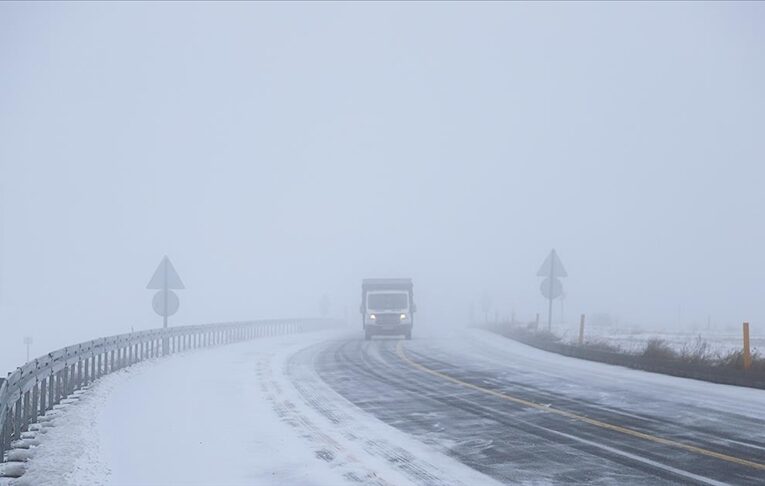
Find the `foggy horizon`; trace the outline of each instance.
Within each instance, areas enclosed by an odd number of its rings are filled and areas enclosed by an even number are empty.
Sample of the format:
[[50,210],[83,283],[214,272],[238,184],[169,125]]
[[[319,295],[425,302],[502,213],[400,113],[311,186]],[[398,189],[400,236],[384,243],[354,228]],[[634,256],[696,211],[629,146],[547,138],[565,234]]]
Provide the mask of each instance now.
[[331,315],[358,323],[361,278],[412,277],[421,322],[430,328],[468,326],[471,304],[480,319],[483,295],[491,297],[491,315],[529,320],[548,311],[535,273],[553,247],[570,275],[563,280],[566,322],[576,325],[579,314],[610,314],[622,325],[672,328],[712,325],[718,329],[752,321],[753,334],[763,336],[765,165],[765,32],[763,3],[646,4],[390,3],[274,4],[0,4],[0,329],[0,374],[24,363],[23,336],[34,337],[33,356],[96,337],[161,326],[145,287],[161,258],[168,255],[186,285],[171,325],[319,315],[322,296],[328,295]]

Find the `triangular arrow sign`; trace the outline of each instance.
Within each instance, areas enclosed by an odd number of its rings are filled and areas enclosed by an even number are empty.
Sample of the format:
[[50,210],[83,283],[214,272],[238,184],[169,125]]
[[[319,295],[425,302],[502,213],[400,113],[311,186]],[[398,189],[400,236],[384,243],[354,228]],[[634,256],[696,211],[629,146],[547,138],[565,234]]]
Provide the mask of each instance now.
[[544,261],[537,274],[537,276],[548,277],[567,277],[567,273],[555,250],[553,249]]
[[149,289],[186,289],[178,274],[167,256],[165,256],[159,264],[146,288]]

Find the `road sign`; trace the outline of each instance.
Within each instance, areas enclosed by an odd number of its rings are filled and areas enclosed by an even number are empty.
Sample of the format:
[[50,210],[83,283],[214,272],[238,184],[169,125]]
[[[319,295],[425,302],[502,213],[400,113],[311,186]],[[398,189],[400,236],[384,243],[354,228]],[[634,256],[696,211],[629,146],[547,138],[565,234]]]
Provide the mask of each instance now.
[[549,277],[567,277],[567,273],[554,248],[549,254],[538,271],[536,276]]
[[179,307],[179,300],[177,295],[169,289],[186,289],[177,272],[167,256],[164,256],[152,277],[146,288],[160,290],[154,297],[152,302],[155,312],[159,315],[163,317],[163,327],[168,328],[167,318],[176,313]]
[[152,303],[154,311],[159,315],[163,317],[168,317],[173,315],[179,310],[179,299],[176,293],[171,290],[160,290],[153,297]]
[[542,283],[540,289],[544,297],[548,299],[548,331],[551,330],[552,314],[552,303],[554,299],[560,297],[563,291],[561,282],[558,279],[558,277],[566,277],[567,273],[554,248],[552,249],[537,272],[537,276],[546,277]]
[[149,289],[157,289],[161,290],[168,289],[185,289],[185,287],[174,267],[166,255],[159,264],[146,288]]
[[562,296],[563,291],[563,287],[561,282],[558,278],[554,278],[550,279],[549,277],[543,280],[540,286],[540,290],[543,296],[547,299],[554,299]]

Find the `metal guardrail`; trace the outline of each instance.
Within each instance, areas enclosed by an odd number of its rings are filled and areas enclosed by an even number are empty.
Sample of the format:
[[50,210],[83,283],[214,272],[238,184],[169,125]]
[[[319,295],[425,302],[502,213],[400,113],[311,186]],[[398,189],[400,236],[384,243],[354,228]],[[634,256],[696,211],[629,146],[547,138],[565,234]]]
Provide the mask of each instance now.
[[327,329],[337,325],[339,321],[327,319],[286,319],[185,326],[136,332],[97,339],[54,351],[25,364],[0,381],[0,462],[4,462],[5,454],[28,428],[63,399],[102,376],[144,360],[186,350],[244,341],[260,337]]

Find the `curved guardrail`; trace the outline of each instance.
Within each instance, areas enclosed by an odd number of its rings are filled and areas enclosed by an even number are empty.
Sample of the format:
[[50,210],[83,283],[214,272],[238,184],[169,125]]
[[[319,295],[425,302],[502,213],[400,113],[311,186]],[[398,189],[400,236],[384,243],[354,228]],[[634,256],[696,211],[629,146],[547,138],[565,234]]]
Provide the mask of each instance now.
[[56,350],[23,365],[0,381],[0,462],[4,462],[5,454],[29,427],[64,398],[102,376],[147,359],[190,349],[226,344],[262,337],[324,329],[335,327],[340,321],[326,319],[285,319],[186,326],[149,330],[101,338]]

